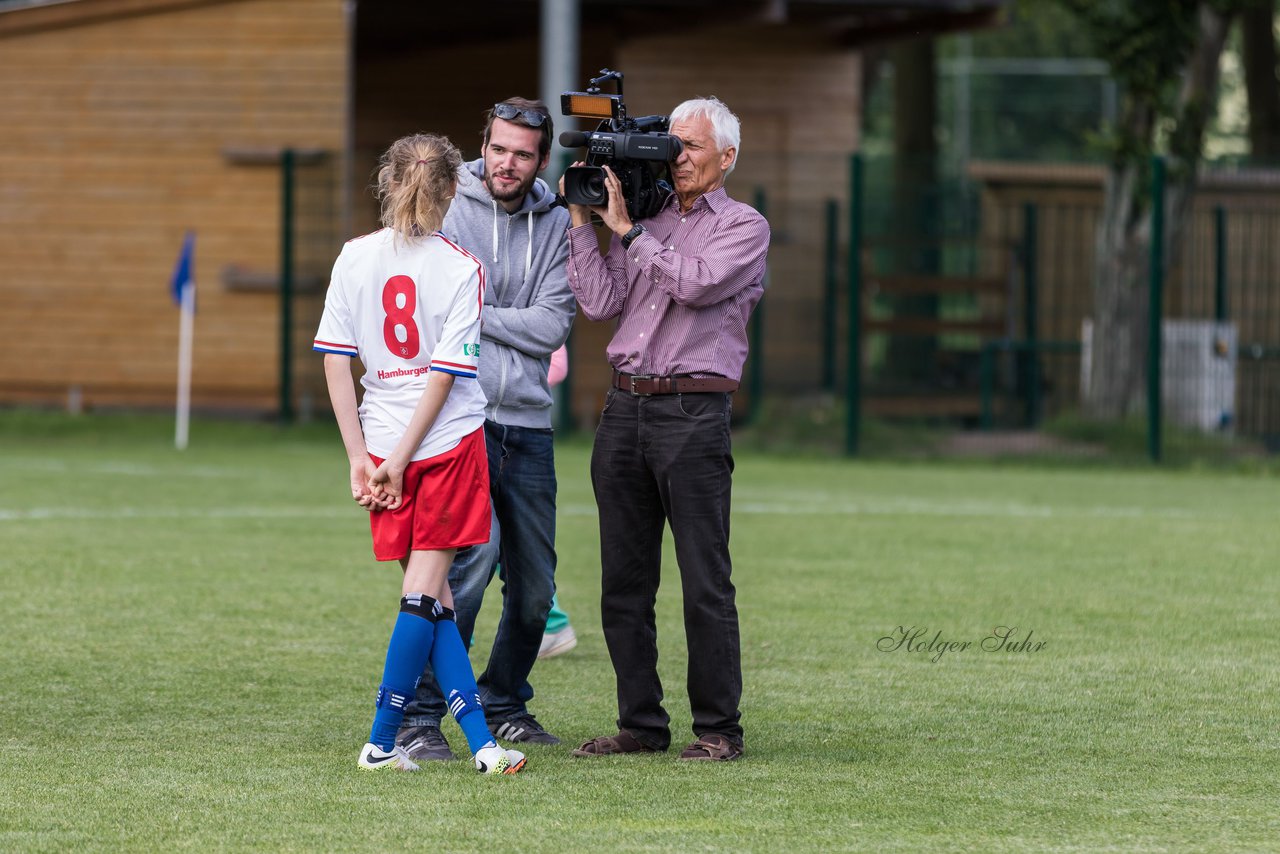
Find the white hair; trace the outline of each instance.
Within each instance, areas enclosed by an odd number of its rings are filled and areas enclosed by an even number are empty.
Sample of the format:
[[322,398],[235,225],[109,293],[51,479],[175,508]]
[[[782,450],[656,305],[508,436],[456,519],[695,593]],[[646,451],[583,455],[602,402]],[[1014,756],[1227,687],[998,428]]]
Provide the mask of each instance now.
[[723,151],[729,148],[735,148],[735,157],[726,173],[726,177],[736,166],[740,149],[740,119],[721,101],[713,96],[708,98],[697,98],[684,101],[675,108],[669,117],[671,124],[681,121],[686,121],[698,116],[704,116],[711,123],[714,140],[718,148]]

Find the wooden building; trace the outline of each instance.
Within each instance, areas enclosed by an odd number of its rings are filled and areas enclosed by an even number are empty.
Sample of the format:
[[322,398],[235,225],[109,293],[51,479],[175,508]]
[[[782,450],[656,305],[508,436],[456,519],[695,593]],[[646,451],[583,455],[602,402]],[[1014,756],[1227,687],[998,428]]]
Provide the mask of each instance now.
[[[376,157],[396,136],[424,129],[449,134],[469,158],[478,155],[482,112],[498,98],[537,92],[539,8],[536,0],[492,0],[482,11],[384,0],[0,0],[0,261],[0,403],[160,406],[173,400],[179,320],[168,285],[186,231],[194,231],[198,296],[192,401],[197,408],[272,412],[285,405],[302,410],[326,405],[319,360],[308,351],[330,266],[344,239],[377,226],[367,187]],[[826,199],[847,196],[847,159],[858,143],[861,86],[858,48],[869,41],[981,25],[995,20],[1001,0],[919,2],[783,0],[753,2],[581,0],[581,81],[603,66],[623,69],[632,114],[665,113],[687,96],[715,94],[743,119],[742,157],[728,188],[740,200],[765,199],[774,231],[767,310],[768,387],[811,387],[817,368],[815,311],[821,304],[822,208]],[[590,424],[608,375],[602,353],[609,327],[580,319],[574,333],[574,415]],[[292,322],[282,320],[280,291],[286,172],[292,181]],[[292,152],[293,170],[281,168],[285,151]]]
[[[341,0],[253,0],[226,2],[78,2],[20,7],[0,13],[0,254],[1,400],[50,402],[77,396],[87,405],[155,405],[173,402],[179,318],[167,287],[186,231],[194,230],[197,307],[192,400],[197,407],[273,408],[279,380],[279,301],[274,288],[280,248],[279,148],[293,146],[325,152],[331,212],[344,139],[349,48]],[[314,323],[314,304],[298,305],[299,328]],[[335,219],[329,228],[328,251],[339,242]]]

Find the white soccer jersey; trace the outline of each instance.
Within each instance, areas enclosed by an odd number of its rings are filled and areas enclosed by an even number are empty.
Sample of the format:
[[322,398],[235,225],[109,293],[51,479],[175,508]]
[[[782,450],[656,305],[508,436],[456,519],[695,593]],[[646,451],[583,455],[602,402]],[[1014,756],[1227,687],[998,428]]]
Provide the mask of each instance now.
[[336,260],[313,350],[358,357],[366,369],[361,381],[365,390],[359,411],[366,444],[372,455],[387,458],[402,437],[425,390],[429,371],[444,371],[458,377],[436,421],[411,459],[421,460],[446,452],[483,424],[485,396],[476,380],[485,279],[482,263],[438,232],[423,239],[408,241],[386,228],[348,242]]

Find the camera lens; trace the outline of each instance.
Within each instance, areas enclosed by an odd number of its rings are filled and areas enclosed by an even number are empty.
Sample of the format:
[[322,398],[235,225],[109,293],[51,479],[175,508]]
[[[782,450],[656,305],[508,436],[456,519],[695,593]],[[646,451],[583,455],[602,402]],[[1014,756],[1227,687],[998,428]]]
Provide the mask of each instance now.
[[608,205],[608,196],[605,187],[605,176],[602,168],[593,166],[580,166],[567,169],[564,176],[565,184],[565,198],[569,203],[596,206]]
[[582,187],[584,194],[594,198],[600,199],[602,203],[607,200],[607,193],[605,188],[604,175],[603,171],[599,171],[586,177]]

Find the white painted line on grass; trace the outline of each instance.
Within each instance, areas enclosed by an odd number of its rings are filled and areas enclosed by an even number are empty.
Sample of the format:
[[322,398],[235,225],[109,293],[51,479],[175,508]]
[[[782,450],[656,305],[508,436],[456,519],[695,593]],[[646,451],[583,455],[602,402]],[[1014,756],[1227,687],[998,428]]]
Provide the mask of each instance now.
[[[1012,503],[956,502],[932,501],[909,498],[876,498],[861,502],[823,501],[819,502],[765,501],[733,501],[732,512],[736,515],[839,516],[936,516],[1014,518],[1169,518],[1176,519],[1205,517],[1206,513],[1178,508],[1157,509],[1134,506],[1057,507]],[[596,516],[595,505],[561,504],[558,509],[561,514],[571,516]]]
[[[1015,503],[951,502],[901,498],[883,498],[861,502],[831,502],[737,501],[733,507],[734,515],[790,516],[912,516],[1047,519],[1091,518],[1162,519],[1203,518],[1210,514],[1178,508],[1153,509],[1136,506],[1055,507]],[[0,508],[0,522],[56,520],[248,519],[362,518],[355,507],[239,506],[235,507],[118,507],[95,509],[79,507]],[[597,510],[594,504],[561,503],[557,511],[564,516],[597,516]]]
[[165,477],[184,476],[211,478],[235,478],[252,476],[252,469],[221,466],[185,466],[178,464],[168,467],[132,463],[114,462],[75,464],[58,460],[33,460],[7,460],[2,468],[7,469],[74,474],[79,475],[100,475],[146,477]]
[[122,507],[99,509],[56,507],[57,508],[0,509],[0,522],[60,520],[116,520],[215,519],[238,519],[347,518],[359,519],[364,511],[356,512],[345,508],[251,507],[182,508]]

